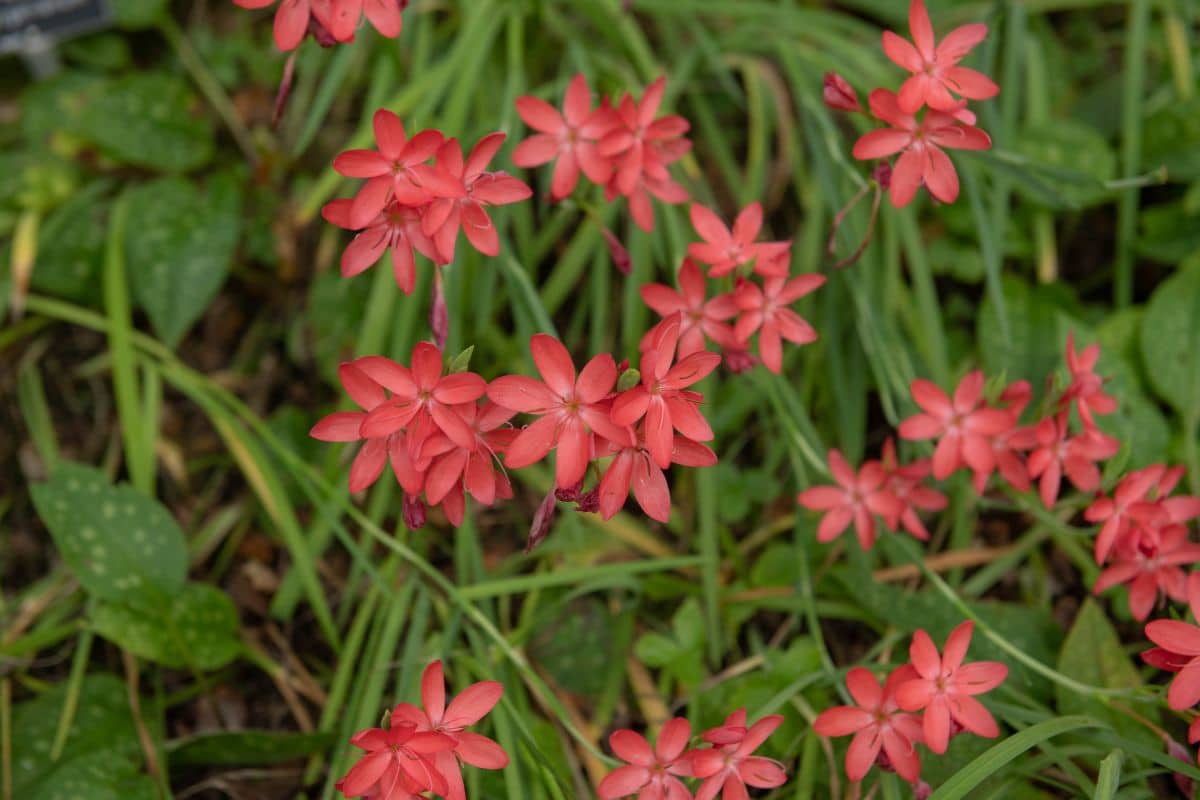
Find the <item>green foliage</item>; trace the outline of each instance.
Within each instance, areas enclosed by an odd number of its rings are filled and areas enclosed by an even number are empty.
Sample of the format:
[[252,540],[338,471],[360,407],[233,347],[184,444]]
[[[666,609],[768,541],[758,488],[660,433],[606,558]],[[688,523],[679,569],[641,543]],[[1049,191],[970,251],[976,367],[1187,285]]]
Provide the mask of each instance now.
[[203,583],[189,582],[164,607],[140,608],[113,602],[100,602],[92,612],[91,622],[98,633],[136,655],[167,666],[209,670],[220,668],[235,658],[241,649],[237,636],[238,622],[237,610],[228,596],[215,587]]
[[1056,210],[1076,209],[1098,204],[1109,196],[1104,184],[1116,175],[1116,158],[1102,134],[1086,124],[1069,120],[1056,120],[1032,125],[1020,132],[1015,149],[1035,164],[1034,170],[1043,173],[1055,190],[1051,193],[1039,192],[1033,183],[1019,183],[1018,188],[1032,201]]
[[129,192],[129,213],[134,222],[127,229],[127,264],[130,285],[138,303],[146,312],[160,338],[170,347],[176,346],[188,329],[205,311],[227,277],[239,237],[241,217],[241,200],[236,177],[228,173],[221,173],[209,180],[207,191],[202,193],[191,183],[180,178],[165,178],[139,186]]
[[183,534],[174,518],[156,501],[125,484],[112,485],[101,471],[84,465],[61,461],[48,481],[31,487],[31,494],[39,515],[49,530],[62,556],[86,590],[96,599],[123,602],[139,608],[159,607],[183,588],[187,571],[187,556]]
[[318,753],[333,743],[333,735],[329,733],[282,733],[271,731],[239,731],[198,734],[171,742],[167,750],[172,767],[201,766],[263,765],[283,762]]
[[[1080,609],[1063,643],[1058,660],[1058,671],[1086,685],[1115,689],[1135,688],[1142,685],[1138,672],[1122,648],[1119,637],[1099,604],[1088,598]],[[1135,719],[1095,698],[1086,697],[1059,685],[1056,689],[1057,708],[1060,713],[1086,715],[1106,723],[1120,734],[1154,747],[1159,743],[1158,737]]]
[[648,666],[661,668],[686,687],[695,687],[704,677],[703,655],[705,638],[703,614],[697,601],[690,598],[681,605],[672,618],[669,635],[655,632],[648,632],[639,637],[635,645],[634,653],[637,658]]
[[1200,421],[1200,323],[1200,260],[1189,268],[1183,269],[1162,284],[1152,296],[1142,323],[1141,338],[1142,352],[1146,371],[1156,392],[1180,414],[1194,425]]
[[148,800],[156,796],[153,783],[141,773],[139,744],[124,684],[114,676],[98,673],[85,677],[79,688],[76,714],[67,736],[62,756],[56,761],[49,759],[59,719],[69,688],[68,683],[62,683],[33,699],[17,705],[13,711],[13,729],[20,733],[12,739],[13,795],[26,800]]

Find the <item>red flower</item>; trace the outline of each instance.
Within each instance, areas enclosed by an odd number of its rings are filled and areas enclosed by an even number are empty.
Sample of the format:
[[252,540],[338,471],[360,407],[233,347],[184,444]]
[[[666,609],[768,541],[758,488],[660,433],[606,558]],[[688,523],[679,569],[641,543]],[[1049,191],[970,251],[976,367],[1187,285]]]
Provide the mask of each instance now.
[[789,308],[791,304],[823,285],[826,277],[816,273],[805,273],[789,279],[785,276],[770,276],[765,278],[762,289],[752,281],[740,279],[733,296],[740,312],[734,328],[735,337],[739,345],[746,345],[757,331],[759,338],[759,350],[763,363],[771,371],[779,375],[782,368],[782,339],[798,345],[809,344],[819,337],[809,323]]
[[904,510],[904,505],[885,484],[886,473],[879,461],[867,461],[857,474],[840,452],[834,448],[827,454],[830,471],[837,485],[825,485],[810,487],[797,495],[796,501],[807,509],[826,512],[818,526],[817,537],[819,542],[828,542],[838,537],[853,520],[860,545],[865,551],[873,546],[876,536],[875,514],[891,518],[899,518]]
[[[706,337],[722,347],[735,347],[733,328],[725,322],[739,312],[732,294],[720,294],[706,300],[706,281],[699,267],[689,258],[685,258],[678,272],[679,291],[658,283],[641,286],[640,293],[643,301],[660,316],[668,318],[676,313],[680,313],[679,356],[683,357],[705,350]],[[658,332],[653,328],[642,339],[640,349],[644,351],[650,347]]]
[[496,499],[509,499],[514,495],[507,474],[496,468],[496,459],[511,443],[518,433],[510,427],[503,427],[516,412],[487,401],[482,407],[473,402],[457,406],[456,410],[474,434],[475,440],[474,446],[469,448],[460,447],[443,434],[437,434],[426,441],[421,451],[422,458],[430,459],[425,486],[426,500],[435,506],[454,491],[466,491],[483,505],[492,505]]
[[1071,382],[1059,400],[1064,406],[1074,400],[1080,417],[1086,427],[1090,428],[1094,427],[1093,414],[1110,414],[1116,411],[1117,405],[1115,398],[1103,392],[1103,379],[1093,372],[1100,354],[1099,345],[1095,344],[1090,345],[1077,355],[1074,344],[1073,331],[1067,335],[1066,358]]
[[914,745],[923,740],[920,716],[902,712],[896,700],[896,689],[902,683],[919,677],[914,668],[906,664],[892,671],[883,687],[869,670],[857,666],[846,674],[846,685],[857,706],[837,706],[823,711],[813,723],[813,730],[821,736],[832,737],[854,734],[845,759],[846,775],[852,781],[862,781],[872,765],[880,761],[881,750],[886,757],[886,763],[908,782],[914,783],[919,779],[920,761]]
[[672,367],[680,335],[681,315],[677,313],[661,326],[657,342],[642,355],[640,363],[641,383],[617,396],[612,405],[612,422],[622,426],[632,426],[645,416],[644,435],[647,449],[659,467],[664,470],[671,464],[674,438],[672,428],[697,443],[713,439],[713,432],[698,407],[703,398],[699,393],[684,390],[706,377],[721,361],[720,356],[706,351],[696,352],[682,358]]
[[717,277],[727,274],[740,266],[759,259],[754,270],[764,274],[787,275],[787,265],[775,263],[759,256],[765,251],[769,253],[791,246],[786,243],[770,243],[774,247],[754,244],[762,227],[763,215],[761,203],[753,202],[739,213],[731,231],[712,210],[698,204],[691,204],[690,215],[693,227],[704,242],[688,244],[688,253],[694,260],[710,265],[709,277]]
[[1093,492],[1100,486],[1101,474],[1095,462],[1109,458],[1119,451],[1121,442],[1095,429],[1070,437],[1066,413],[1061,413],[1057,416],[1044,419],[1033,429],[1037,447],[1028,456],[1027,467],[1031,478],[1040,478],[1039,487],[1041,499],[1047,508],[1053,507],[1058,495],[1063,474],[1067,476],[1075,487],[1084,492]]
[[[343,277],[352,277],[373,266],[386,251],[390,250],[393,270],[397,285],[406,294],[413,293],[416,277],[413,248],[434,262],[438,261],[438,253],[432,241],[422,233],[420,215],[416,208],[408,207],[392,202],[356,236],[343,254],[341,261],[341,273]],[[322,216],[330,223],[349,230],[356,230],[351,221],[352,199],[343,198],[332,201],[322,209]]]
[[615,160],[616,172],[614,177],[618,191],[627,197],[635,190],[639,176],[644,175],[654,180],[667,179],[666,165],[682,156],[688,145],[680,153],[678,143],[687,141],[681,137],[691,128],[686,119],[675,114],[656,119],[665,91],[665,77],[660,77],[648,86],[640,103],[627,94],[623,97],[616,110],[613,127],[599,142],[599,152],[605,157]]
[[[321,26],[331,31],[336,27],[334,20],[332,3],[319,1],[314,4],[307,0],[282,0],[274,19],[274,39],[277,47],[285,52],[295,49],[302,41],[309,29],[310,17],[314,17]],[[235,4],[243,8],[252,9],[265,8],[274,4],[276,0],[232,0]]]
[[839,74],[834,72],[826,72],[823,79],[823,100],[826,106],[832,109],[850,112],[858,112],[862,110],[856,93],[852,86]]
[[[1158,646],[1142,653],[1143,660],[1152,666],[1178,674],[1172,681],[1168,690],[1168,706],[1175,710],[1183,710],[1200,703],[1200,626],[1176,620],[1155,620],[1145,626],[1145,635]],[[1200,620],[1200,573],[1194,573],[1187,579],[1187,596],[1193,619]]]
[[936,384],[924,379],[914,380],[910,388],[915,402],[925,411],[902,421],[898,435],[909,440],[939,439],[932,460],[934,479],[943,480],[964,464],[976,471],[990,472],[995,464],[995,457],[988,439],[1012,429],[1016,424],[1007,410],[989,408],[983,405],[984,374],[977,370],[966,375],[955,390],[952,402]]
[[423,709],[407,703],[397,705],[391,715],[392,726],[399,724],[413,726],[417,731],[430,732],[449,738],[453,745],[435,754],[437,770],[445,780],[447,788],[442,794],[449,800],[465,800],[465,791],[458,760],[482,769],[502,769],[508,765],[509,759],[502,747],[490,738],[465,730],[488,714],[503,696],[503,686],[494,680],[471,684],[446,706],[444,674],[441,660],[430,663],[422,675],[421,690]]
[[1187,568],[1200,560],[1200,545],[1190,542],[1187,527],[1180,525],[1168,525],[1157,529],[1138,524],[1114,549],[1115,563],[1100,573],[1093,588],[1093,593],[1098,594],[1118,584],[1129,583],[1128,592],[1131,614],[1139,621],[1145,620],[1153,609],[1159,591],[1178,603],[1187,599]]
[[967,621],[955,628],[946,641],[944,655],[940,655],[927,633],[919,628],[914,634],[910,649],[911,663],[920,677],[899,684],[896,695],[899,706],[906,711],[923,711],[924,740],[933,752],[940,754],[946,751],[950,734],[951,719],[972,733],[989,739],[998,736],[999,730],[993,717],[974,696],[991,690],[1004,681],[1008,671],[1007,665],[997,662],[977,662],[963,665],[973,629],[973,622]]
[[367,752],[335,787],[347,797],[366,795],[383,800],[401,800],[428,790],[443,795],[448,791],[448,784],[435,765],[436,754],[450,751],[455,745],[454,739],[441,733],[418,731],[415,725],[393,722],[390,729],[371,728],[358,733],[350,740],[353,745]]
[[436,159],[440,185],[433,189],[434,198],[423,218],[423,230],[436,244],[442,263],[453,262],[458,232],[461,227],[471,245],[484,255],[493,256],[499,254],[499,237],[485,207],[510,204],[529,198],[533,192],[526,184],[504,172],[490,172],[485,169],[503,143],[506,134],[496,132],[486,136],[478,142],[464,162],[461,147],[456,139],[450,139],[438,150]]
[[1166,472],[1164,464],[1154,464],[1140,470],[1133,471],[1124,476],[1117,486],[1111,498],[1101,495],[1084,511],[1084,517],[1088,522],[1103,523],[1095,542],[1094,553],[1097,564],[1105,564],[1113,547],[1135,522],[1149,522],[1159,515],[1160,509],[1156,504],[1148,500],[1148,495]]
[[617,768],[604,777],[596,790],[601,800],[612,800],[638,793],[639,799],[676,800],[690,800],[692,796],[678,777],[692,775],[689,759],[683,755],[691,735],[690,723],[685,719],[675,717],[663,726],[653,750],[643,736],[631,730],[624,729],[613,732],[609,740],[613,752],[628,764]]
[[[424,471],[412,470],[402,436],[395,434],[382,437],[368,438],[361,433],[362,426],[369,414],[361,412],[335,412],[322,419],[310,430],[310,436],[321,441],[334,442],[351,442],[365,440],[354,460],[349,475],[349,491],[355,493],[364,490],[378,479],[391,456],[398,478],[409,492],[420,493]],[[383,387],[361,369],[361,361],[339,365],[339,377],[343,387],[352,400],[367,412],[385,404],[388,399]],[[396,454],[403,450],[404,457],[398,462]]]
[[951,114],[929,110],[919,123],[912,115],[901,110],[893,93],[883,89],[876,89],[868,96],[872,114],[893,127],[865,133],[852,148],[854,157],[861,160],[884,158],[900,152],[890,180],[889,196],[893,205],[899,209],[910,202],[923,183],[935,198],[946,203],[953,203],[959,192],[959,181],[953,164],[942,148],[984,150],[991,147],[991,140],[987,133],[971,125],[960,124]]
[[343,14],[351,19],[350,39],[353,39],[353,27],[357,26],[360,14],[365,15],[370,24],[382,35],[388,38],[396,38],[402,31],[402,11],[408,0],[340,0],[343,10]]
[[643,230],[650,231],[654,225],[654,215],[650,195],[671,204],[687,201],[687,191],[670,179],[667,167],[690,151],[691,143],[684,136],[690,126],[684,118],[676,115],[655,119],[662,101],[666,78],[659,78],[648,87],[640,104],[627,94],[622,99],[616,109],[608,113],[612,124],[599,142],[598,151],[601,157],[611,160],[615,171],[605,187],[605,198],[610,201],[619,194],[628,197],[633,219]]
[[[605,440],[597,443],[597,458],[612,454],[616,455],[602,476],[598,488],[599,511],[603,519],[610,519],[623,507],[632,488],[635,499],[644,512],[653,519],[665,523],[669,521],[671,508],[669,488],[662,470],[650,454],[645,439],[645,424],[638,428],[635,442],[631,444],[619,444]],[[672,463],[695,467],[711,466],[717,463],[717,457],[711,449],[684,436],[674,435],[671,456]]]
[[881,465],[886,475],[885,488],[902,504],[899,515],[884,515],[885,524],[894,531],[902,527],[918,540],[928,540],[929,534],[917,511],[940,511],[947,506],[947,498],[940,492],[922,483],[932,470],[929,459],[922,459],[903,465],[898,464],[893,438],[889,437],[885,442],[881,457]]
[[384,357],[368,357],[355,362],[368,376],[392,392],[392,397],[369,412],[362,426],[362,435],[369,437],[385,437],[407,428],[408,453],[415,459],[426,439],[440,431],[459,447],[474,448],[477,435],[464,420],[456,407],[475,401],[485,393],[486,382],[477,374],[466,372],[443,375],[442,352],[429,342],[418,342],[411,353],[412,370]]
[[570,354],[560,342],[545,334],[537,334],[532,337],[530,345],[534,361],[545,382],[518,375],[503,376],[493,381],[487,389],[490,400],[505,408],[541,417],[522,431],[509,446],[505,456],[505,464],[513,469],[539,462],[552,449],[556,450],[556,486],[564,489],[577,483],[584,477],[590,457],[592,432],[615,442],[623,443],[630,439],[630,433],[610,420],[608,398],[617,380],[616,364],[610,354],[597,355],[587,364],[577,378]]
[[976,492],[983,494],[993,469],[998,470],[1002,478],[1018,491],[1024,492],[1029,490],[1031,483],[1025,463],[1020,454],[1034,445],[1028,430],[1016,427],[1022,413],[1032,397],[1031,387],[1027,381],[1019,380],[1005,388],[999,399],[1006,404],[1005,411],[1010,415],[1012,426],[991,436],[988,440],[992,455],[992,466],[986,469],[974,469],[972,479]]
[[569,196],[576,187],[580,170],[594,183],[602,186],[611,178],[613,167],[612,162],[599,154],[598,141],[614,125],[613,110],[605,106],[592,110],[591,93],[584,75],[579,73],[570,83],[566,92],[561,113],[541,99],[530,96],[518,97],[515,103],[518,113],[528,126],[540,132],[519,143],[513,154],[513,163],[522,168],[536,167],[557,159],[551,182],[551,196],[555,201]]
[[884,51],[892,61],[913,74],[902,86],[899,95],[899,108],[907,114],[915,114],[924,104],[937,111],[950,112],[960,107],[960,102],[951,95],[951,90],[967,99],[984,100],[998,95],[999,87],[987,76],[958,64],[974,47],[987,37],[987,25],[977,23],[962,26],[949,33],[936,48],[932,25],[923,0],[912,0],[909,13],[909,25],[915,45],[889,31],[883,33],[882,42]]
[[333,164],[335,171],[346,177],[369,179],[353,200],[347,222],[351,229],[365,228],[382,212],[392,198],[402,205],[416,207],[425,205],[431,198],[430,190],[453,191],[455,186],[425,163],[441,146],[444,138],[441,132],[434,130],[423,131],[408,139],[402,123],[396,114],[386,109],[379,109],[373,117],[374,132],[378,150],[350,150],[337,155]]
[[757,788],[774,788],[784,784],[788,778],[781,765],[773,759],[751,755],[784,721],[781,715],[766,716],[746,728],[746,710],[742,709],[728,716],[724,725],[706,732],[702,737],[714,747],[691,751],[691,761],[694,775],[704,780],[695,796],[695,800],[712,800],[720,793],[724,800],[743,800],[748,797],[746,786]]

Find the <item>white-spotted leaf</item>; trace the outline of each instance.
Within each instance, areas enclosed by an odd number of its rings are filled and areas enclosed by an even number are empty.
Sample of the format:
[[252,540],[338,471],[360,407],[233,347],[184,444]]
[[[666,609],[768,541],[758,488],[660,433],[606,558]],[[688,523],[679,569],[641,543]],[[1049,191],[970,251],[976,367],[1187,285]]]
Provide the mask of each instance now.
[[112,485],[100,470],[64,461],[58,465],[47,482],[32,485],[31,492],[36,508],[64,559],[86,590],[97,599],[112,600],[139,606],[161,604],[162,598],[176,594],[184,585],[187,569],[187,556],[184,536],[177,522],[161,504],[126,484]]

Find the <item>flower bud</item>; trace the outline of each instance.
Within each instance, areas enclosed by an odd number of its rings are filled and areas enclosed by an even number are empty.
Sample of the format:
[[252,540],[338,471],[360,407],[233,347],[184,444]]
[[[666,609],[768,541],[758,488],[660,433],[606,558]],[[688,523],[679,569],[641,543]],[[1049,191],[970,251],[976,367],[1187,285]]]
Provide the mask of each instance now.
[[403,499],[403,511],[402,513],[405,526],[411,530],[417,530],[421,528],[425,525],[427,516],[427,510],[424,502],[417,496],[413,496],[406,493]]
[[627,275],[631,274],[632,268],[632,262],[628,251],[612,232],[606,228],[602,228],[602,232],[615,266],[623,275]]
[[552,488],[545,497],[539,507],[532,521],[526,546],[524,552],[529,553],[548,535],[552,527],[557,507],[556,489]]
[[823,99],[826,106],[834,110],[850,112],[857,112],[862,111],[856,92],[844,78],[835,72],[828,72],[824,74]]

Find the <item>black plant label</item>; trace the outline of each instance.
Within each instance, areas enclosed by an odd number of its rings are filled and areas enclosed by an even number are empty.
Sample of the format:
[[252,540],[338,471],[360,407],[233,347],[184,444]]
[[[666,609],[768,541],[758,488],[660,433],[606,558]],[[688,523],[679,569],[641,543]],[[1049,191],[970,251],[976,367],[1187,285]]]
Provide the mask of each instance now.
[[109,24],[111,17],[107,0],[0,0],[0,54],[22,51],[41,46],[45,41],[53,42],[103,28]]

